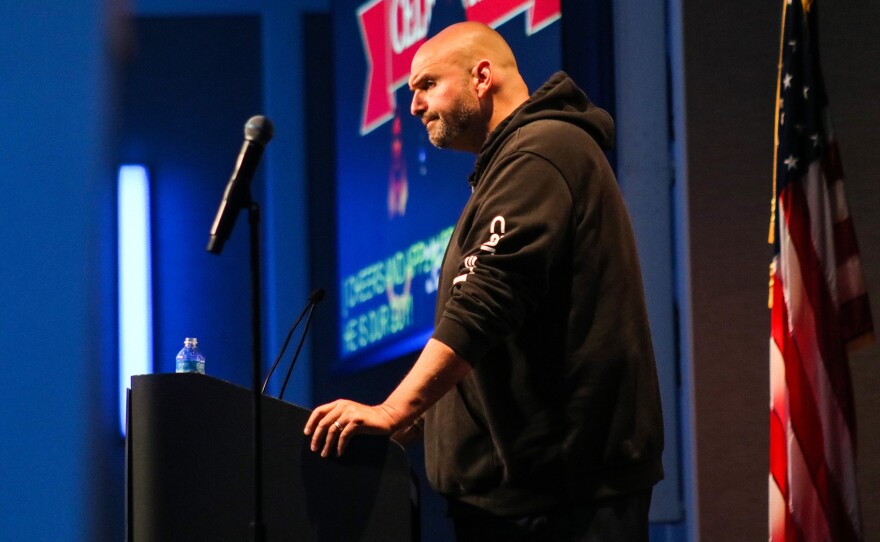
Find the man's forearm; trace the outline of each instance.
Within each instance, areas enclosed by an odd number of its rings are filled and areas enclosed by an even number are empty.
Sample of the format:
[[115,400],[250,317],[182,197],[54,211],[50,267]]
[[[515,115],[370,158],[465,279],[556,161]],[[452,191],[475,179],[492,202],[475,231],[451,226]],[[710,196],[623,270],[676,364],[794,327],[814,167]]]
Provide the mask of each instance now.
[[395,430],[401,429],[413,423],[416,419],[456,385],[460,380],[472,370],[470,363],[459,356],[445,344],[434,339],[430,339],[410,371],[397,387],[380,406],[395,419]]
[[426,410],[450,390],[472,369],[469,363],[440,341],[431,338],[408,374],[381,405],[370,406],[344,399],[340,399],[315,408],[305,426],[304,433],[312,437],[311,449],[327,458],[334,451],[340,456],[354,434],[391,434],[408,432],[410,426]]

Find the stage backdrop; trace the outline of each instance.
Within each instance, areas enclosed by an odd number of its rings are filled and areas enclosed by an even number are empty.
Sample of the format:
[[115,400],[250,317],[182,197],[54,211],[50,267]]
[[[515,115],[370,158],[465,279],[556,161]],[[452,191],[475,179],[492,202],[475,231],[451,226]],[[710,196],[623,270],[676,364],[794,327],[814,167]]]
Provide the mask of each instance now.
[[433,0],[346,0],[333,3],[334,39],[337,199],[337,268],[338,312],[336,372],[349,372],[399,357],[422,347],[432,331],[439,267],[454,224],[471,191],[467,182],[475,159],[471,154],[433,148],[420,121],[409,114],[411,95],[407,85],[412,57],[421,44],[449,24],[466,20],[480,21],[494,27],[507,39],[517,56],[520,69],[531,91],[537,88],[561,66],[560,0],[472,0],[437,3]]

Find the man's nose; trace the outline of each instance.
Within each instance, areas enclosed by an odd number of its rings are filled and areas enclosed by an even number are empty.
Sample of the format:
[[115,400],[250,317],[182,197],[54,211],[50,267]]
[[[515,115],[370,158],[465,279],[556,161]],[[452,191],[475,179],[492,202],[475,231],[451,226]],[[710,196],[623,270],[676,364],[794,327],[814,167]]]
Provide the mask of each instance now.
[[420,117],[424,113],[425,109],[424,101],[420,98],[420,94],[418,91],[413,94],[413,97],[411,103],[410,111],[413,116]]

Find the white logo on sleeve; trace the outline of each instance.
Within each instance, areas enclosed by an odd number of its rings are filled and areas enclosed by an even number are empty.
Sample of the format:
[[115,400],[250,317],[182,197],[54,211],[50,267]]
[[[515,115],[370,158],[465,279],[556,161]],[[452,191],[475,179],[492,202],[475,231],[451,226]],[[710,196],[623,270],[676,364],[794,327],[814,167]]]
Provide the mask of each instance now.
[[[506,229],[506,223],[504,217],[499,215],[494,218],[490,224],[489,233],[489,239],[481,245],[480,250],[492,254],[496,252],[497,245],[504,236]],[[453,285],[467,280],[468,275],[474,274],[478,261],[478,255],[472,255],[465,258],[463,262],[467,272],[460,275],[454,278]]]
[[467,270],[467,273],[464,273],[458,276],[453,280],[453,285],[463,281],[466,281],[469,274],[473,274],[477,266],[478,256],[473,255],[465,258],[464,261],[464,265]]
[[504,217],[499,215],[492,220],[489,230],[490,235],[489,240],[484,243],[481,247],[481,250],[487,252],[495,254],[496,250],[496,247],[501,239],[504,237],[505,229],[506,225]]

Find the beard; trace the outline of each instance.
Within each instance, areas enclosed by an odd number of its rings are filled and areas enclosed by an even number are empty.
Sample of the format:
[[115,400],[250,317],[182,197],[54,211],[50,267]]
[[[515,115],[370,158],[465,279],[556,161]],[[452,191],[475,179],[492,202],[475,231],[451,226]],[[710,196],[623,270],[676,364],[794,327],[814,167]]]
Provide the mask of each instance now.
[[452,108],[447,114],[435,114],[428,117],[434,123],[428,131],[429,140],[436,148],[446,148],[455,147],[455,142],[461,138],[472,126],[475,120],[479,118],[479,103],[469,102],[465,99],[457,99]]

